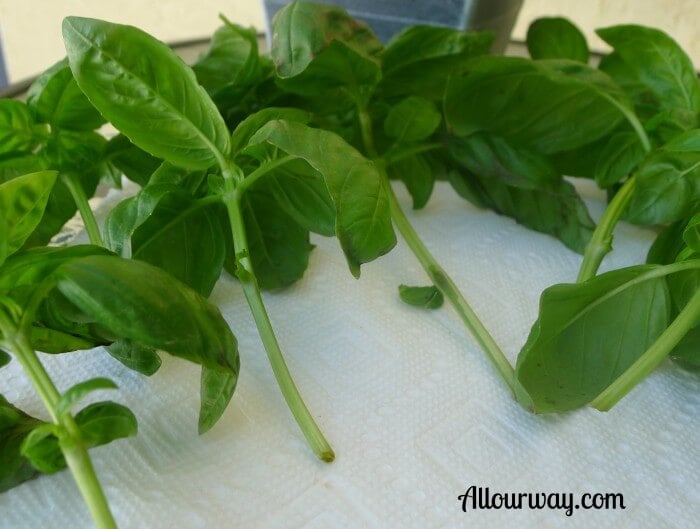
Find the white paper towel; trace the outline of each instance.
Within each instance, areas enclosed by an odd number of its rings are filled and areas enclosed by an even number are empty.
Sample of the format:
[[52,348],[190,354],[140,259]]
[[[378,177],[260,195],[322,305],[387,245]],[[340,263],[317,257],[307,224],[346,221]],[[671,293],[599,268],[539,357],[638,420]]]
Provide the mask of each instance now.
[[[534,417],[515,403],[485,357],[448,306],[430,313],[400,303],[397,284],[428,284],[418,264],[403,242],[388,256],[363,267],[361,281],[351,278],[336,240],[314,237],[315,248],[305,279],[285,291],[264,295],[270,315],[292,372],[307,403],[336,451],[337,461],[329,465],[315,460],[281,397],[238,284],[223,277],[212,296],[239,339],[243,371],[232,404],[218,425],[203,437],[196,436],[199,368],[170,358],[151,380],[123,368],[102,349],[43,358],[60,389],[93,376],[111,376],[121,390],[97,396],[121,401],[132,408],[139,419],[139,436],[91,451],[120,529],[212,528],[319,529],[418,529],[540,527],[664,529],[697,527],[698,505],[700,385],[696,377],[666,362],[608,414],[586,409],[564,415]],[[419,233],[465,294],[513,362],[536,316],[539,293],[550,284],[574,280],[581,258],[550,237],[521,228],[511,220],[471,206],[441,183],[426,209],[409,215]],[[68,471],[29,482],[0,496],[0,529],[79,529],[93,526]],[[626,510],[575,511],[571,518],[556,510],[462,511],[458,497],[470,484],[504,492],[622,492]],[[642,262],[654,234],[622,222],[617,231],[614,252],[603,262],[605,270]],[[45,413],[15,360],[0,372],[0,391],[20,407],[43,417]],[[603,211],[599,193],[589,203],[596,217]],[[405,191],[397,188],[402,204],[410,204]]]

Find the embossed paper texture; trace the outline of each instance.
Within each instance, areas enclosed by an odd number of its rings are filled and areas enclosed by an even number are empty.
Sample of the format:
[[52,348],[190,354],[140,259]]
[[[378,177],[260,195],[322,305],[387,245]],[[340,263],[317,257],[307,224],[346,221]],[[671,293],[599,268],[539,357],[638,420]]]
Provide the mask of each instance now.
[[[486,359],[449,308],[426,312],[400,303],[397,284],[424,285],[427,278],[402,242],[390,255],[363,267],[361,281],[352,279],[336,241],[314,236],[315,248],[305,278],[290,289],[264,295],[271,317],[299,388],[337,453],[337,461],[329,465],[316,461],[282,400],[239,286],[231,278],[222,278],[212,296],[241,342],[242,376],[232,404],[216,427],[201,438],[196,433],[200,373],[195,366],[169,358],[150,380],[122,367],[102,349],[43,358],[61,389],[92,376],[111,376],[121,388],[110,396],[134,409],[139,421],[139,435],[91,451],[121,529],[212,528],[311,529],[440,529],[476,527],[655,529],[696,527],[700,468],[698,378],[666,362],[608,414],[586,409],[565,415],[533,416],[516,404]],[[409,215],[419,233],[460,287],[513,361],[536,316],[539,293],[550,284],[574,280],[581,258],[550,237],[526,230],[507,218],[471,206],[440,183],[426,209]],[[86,529],[93,526],[68,471],[25,484],[0,496],[0,529]],[[502,510],[462,512],[458,498],[470,484],[504,492],[622,492],[626,510],[576,511],[568,518],[559,510]],[[616,232],[615,251],[604,261],[604,270],[642,262],[654,233],[622,222]],[[16,361],[0,371],[0,386],[10,401],[38,415],[46,416]],[[602,213],[602,196],[589,189],[587,201],[595,217]],[[408,208],[409,197],[400,189],[401,202]]]

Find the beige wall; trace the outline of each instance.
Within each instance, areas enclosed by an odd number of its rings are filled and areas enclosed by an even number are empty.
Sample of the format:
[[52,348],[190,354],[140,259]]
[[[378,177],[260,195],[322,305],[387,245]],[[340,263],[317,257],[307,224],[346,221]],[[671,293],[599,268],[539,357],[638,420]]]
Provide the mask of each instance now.
[[[161,39],[168,41],[205,36],[211,33],[218,25],[217,15],[220,11],[239,24],[263,27],[263,18],[260,0],[0,0],[0,26],[10,82],[16,81],[41,71],[64,55],[60,31],[60,20],[68,14],[96,17],[137,25]],[[655,25],[671,33],[691,55],[696,65],[700,68],[700,0],[526,0],[514,33],[515,38],[523,39],[528,25],[532,19],[545,15],[566,15],[578,24],[587,34],[594,48],[603,49],[603,45],[592,32],[594,28],[618,23],[631,22]]]

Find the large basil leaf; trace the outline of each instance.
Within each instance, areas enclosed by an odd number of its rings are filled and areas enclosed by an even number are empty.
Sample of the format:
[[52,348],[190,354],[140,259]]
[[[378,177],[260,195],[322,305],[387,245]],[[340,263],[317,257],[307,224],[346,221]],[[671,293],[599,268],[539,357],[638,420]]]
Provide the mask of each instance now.
[[42,122],[50,124],[54,127],[76,130],[94,130],[106,121],[92,105],[77,85],[69,66],[67,59],[63,59],[41,74],[29,88],[27,94],[27,104],[30,108]]
[[445,96],[445,115],[448,124],[456,135],[465,136],[478,131],[490,131],[516,143],[548,154],[574,149],[608,135],[620,124],[627,105],[624,94],[603,74],[574,61],[533,61],[521,58],[492,56],[473,59],[466,73],[451,77]]
[[585,37],[579,29],[567,19],[560,17],[552,17],[550,18],[540,18],[531,23],[528,29],[526,40],[529,53],[533,59],[568,59],[588,64],[589,56],[589,49]]
[[651,265],[642,265],[602,274],[584,283],[555,285],[545,290],[541,296],[539,316],[518,358],[516,369],[517,378],[530,396],[536,412],[560,412],[584,406],[593,400],[639,358],[668,326],[671,307],[669,295],[662,269]]
[[[599,36],[614,48],[617,60],[623,63],[626,70],[655,97],[661,108],[687,108],[696,113],[700,111],[700,81],[690,59],[672,38],[661,30],[633,25],[621,25],[597,30]],[[615,68],[610,73],[615,77]]]
[[381,43],[365,24],[354,19],[343,9],[333,6],[294,1],[276,13],[273,23],[271,54],[282,88],[307,96],[319,95],[341,86],[359,100],[365,96],[366,88],[376,85],[380,78],[380,65],[374,55],[381,50]]
[[8,402],[4,397],[0,394],[0,494],[40,474],[20,452],[20,446],[27,435],[42,422],[26,414]]
[[277,120],[270,122],[258,131],[251,140],[251,144],[266,143],[273,145],[290,155],[303,159],[323,177],[330,196],[335,206],[336,218],[335,232],[346,256],[351,272],[358,278],[361,264],[372,260],[389,251],[397,241],[392,227],[387,194],[382,185],[381,176],[372,162],[368,160],[334,133],[308,127],[300,123]]
[[636,134],[629,132],[619,132],[610,137],[608,141],[601,151],[595,169],[594,178],[600,187],[610,187],[631,175],[633,169],[644,159],[645,152]]
[[25,103],[17,100],[7,99],[0,99],[0,154],[13,153],[25,153],[29,152],[34,148],[38,141],[37,128],[31,113]]
[[43,172],[32,173],[13,179],[0,185],[0,208],[3,212],[5,231],[5,254],[12,254],[22,246],[35,229],[41,220],[57,176],[56,171],[41,171]]
[[493,34],[485,32],[466,32],[449,28],[421,25],[415,25],[404,30],[393,37],[381,54],[382,70],[382,80],[378,88],[382,95],[389,97],[412,95],[420,96],[436,101],[442,99],[448,77],[458,71],[472,58],[487,54],[493,42]]
[[137,28],[79,17],[67,17],[63,23],[63,33],[71,69],[79,86],[99,111],[137,146],[157,157],[186,168],[204,169],[217,163],[229,150],[229,134],[222,118],[205,90],[198,85],[194,74],[170,48]]

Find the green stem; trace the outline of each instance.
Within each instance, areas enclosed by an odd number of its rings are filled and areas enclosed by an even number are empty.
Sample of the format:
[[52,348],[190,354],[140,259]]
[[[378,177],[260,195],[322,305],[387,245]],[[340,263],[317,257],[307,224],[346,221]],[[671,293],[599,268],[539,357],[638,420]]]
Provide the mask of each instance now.
[[97,477],[81,433],[71,414],[58,415],[56,408],[60,395],[31,345],[26,335],[9,322],[4,316],[0,315],[0,327],[6,344],[15,354],[36,390],[53,421],[63,433],[59,438],[59,443],[68,466],[98,529],[116,529],[117,525],[111,513],[105,496]]
[[597,225],[591,238],[586,247],[582,264],[578,275],[577,282],[583,282],[595,276],[600,265],[604,257],[612,250],[613,232],[618,221],[628,204],[633,194],[636,181],[636,176],[631,176],[619,190],[607,207],[603,215]]
[[335,454],[305,404],[292,378],[277,340],[264,304],[249,255],[249,251],[244,222],[240,206],[241,190],[237,189],[233,175],[228,168],[223,168],[226,193],[224,201],[228,212],[236,255],[238,270],[238,276],[276,379],[290,410],[315,454],[324,462],[333,462]]
[[87,198],[81,184],[74,175],[62,173],[61,179],[68,189],[79,211],[91,243],[95,245],[104,247],[104,243],[101,236],[94,214],[91,209]]
[[393,222],[433,283],[449,301],[463,322],[486,353],[489,359],[513,393],[517,394],[517,384],[513,367],[453,281],[435,259],[424,244],[403,212],[393,191],[384,167],[385,162],[377,157],[377,153],[373,142],[371,118],[366,110],[358,105],[358,113],[363,140],[366,151],[374,160],[381,174],[383,185],[388,196],[391,215]]
[[700,291],[697,291],[672,323],[659,337],[645,353],[597,397],[591,402],[591,406],[601,411],[608,411],[643,379],[651,373],[656,367],[673,349],[687,333],[693,327],[700,321]]

